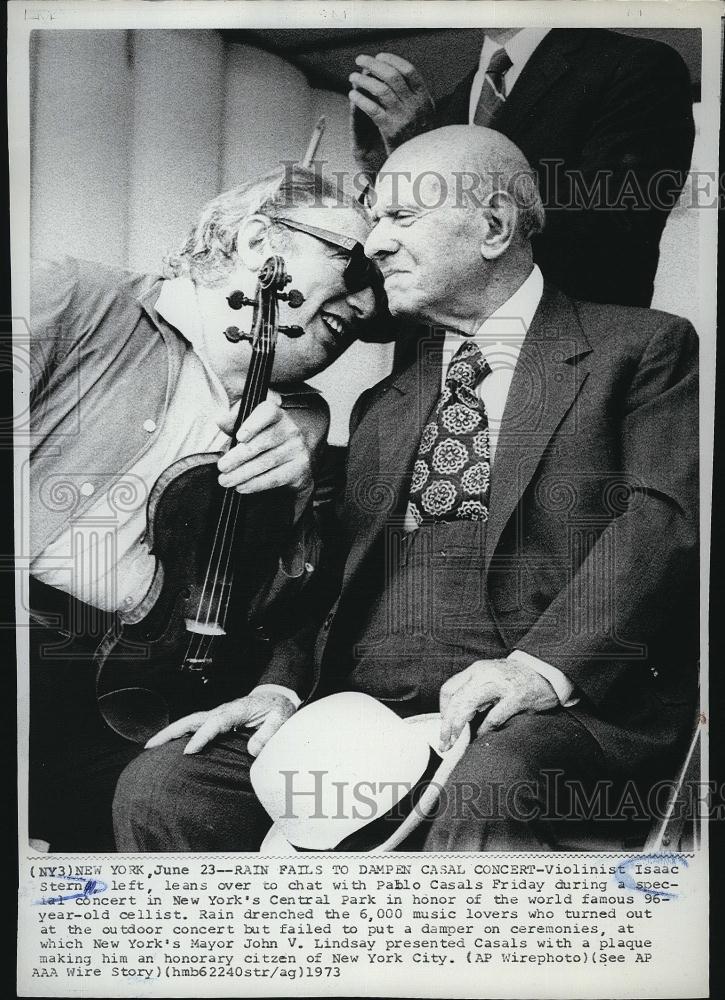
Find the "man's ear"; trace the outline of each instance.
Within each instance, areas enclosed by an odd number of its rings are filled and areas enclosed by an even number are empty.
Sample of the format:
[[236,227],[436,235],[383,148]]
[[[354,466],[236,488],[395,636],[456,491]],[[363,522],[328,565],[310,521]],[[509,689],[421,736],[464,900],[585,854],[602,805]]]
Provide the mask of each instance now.
[[518,210],[512,198],[507,192],[499,191],[491,195],[481,210],[484,216],[485,224],[485,230],[480,247],[481,256],[487,260],[497,259],[507,251],[514,238],[516,231]]
[[236,240],[236,249],[240,262],[250,270],[255,272],[259,271],[270,254],[269,236],[271,223],[267,216],[257,213],[244,219],[239,228]]

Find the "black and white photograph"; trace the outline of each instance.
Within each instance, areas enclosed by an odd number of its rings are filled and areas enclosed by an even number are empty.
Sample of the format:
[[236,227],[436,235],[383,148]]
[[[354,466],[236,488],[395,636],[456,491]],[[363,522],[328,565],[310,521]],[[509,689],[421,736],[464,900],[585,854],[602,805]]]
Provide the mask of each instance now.
[[[367,996],[632,996],[697,997],[707,989],[707,611],[714,390],[718,99],[721,47],[718,13],[601,3],[592,15],[535,4],[338,4],[11,4],[11,177],[21,862],[19,995],[74,996],[92,986],[98,996],[348,996],[358,956]],[[672,948],[678,924],[690,973]]]

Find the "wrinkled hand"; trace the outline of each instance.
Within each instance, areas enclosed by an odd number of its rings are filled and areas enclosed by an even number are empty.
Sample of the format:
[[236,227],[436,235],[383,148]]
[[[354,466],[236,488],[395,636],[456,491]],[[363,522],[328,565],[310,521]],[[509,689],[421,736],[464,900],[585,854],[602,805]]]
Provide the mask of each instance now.
[[[312,489],[312,478],[309,447],[300,429],[282,407],[280,397],[271,392],[267,399],[258,405],[241,426],[237,434],[237,444],[221,457],[218,463],[219,477],[218,481],[221,486],[235,489],[244,494],[260,492],[279,487],[290,487],[299,493]],[[222,428],[229,432],[231,428]]]
[[379,131],[388,154],[404,142],[428,128],[434,111],[434,104],[426,85],[415,66],[398,56],[390,53],[380,53],[375,57],[362,54],[356,57],[356,62],[363,72],[354,71],[349,77],[352,87],[348,95],[353,109],[353,129],[355,137],[355,109],[359,109],[372,121]]
[[297,711],[290,699],[279,693],[252,690],[249,695],[221,705],[209,711],[195,713],[176,721],[153,736],[145,745],[146,749],[154,748],[190,733],[194,734],[185,747],[184,754],[195,754],[218,736],[237,727],[257,730],[249,739],[247,750],[251,756],[256,757],[266,743],[283,724]]
[[522,712],[542,712],[560,705],[559,700],[550,683],[529,666],[504,660],[478,660],[445,682],[440,689],[440,705],[441,721],[440,744],[443,753],[453,745],[464,727],[478,711],[493,705],[479,728],[479,734],[501,727],[513,716]]

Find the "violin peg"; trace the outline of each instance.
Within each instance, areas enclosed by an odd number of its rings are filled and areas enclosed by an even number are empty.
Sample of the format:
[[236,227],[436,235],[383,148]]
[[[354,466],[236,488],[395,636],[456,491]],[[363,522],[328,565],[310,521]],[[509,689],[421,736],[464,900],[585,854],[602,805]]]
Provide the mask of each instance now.
[[238,310],[245,306],[250,306],[254,305],[254,300],[247,297],[241,290],[235,290],[227,297],[227,301],[230,308],[234,310]]
[[304,295],[297,289],[293,289],[286,293],[282,293],[277,296],[282,301],[288,302],[291,308],[296,309],[300,307],[304,303],[305,299]]
[[223,332],[226,339],[232,343],[237,343],[243,340],[252,340],[251,336],[239,330],[238,326],[228,326]]

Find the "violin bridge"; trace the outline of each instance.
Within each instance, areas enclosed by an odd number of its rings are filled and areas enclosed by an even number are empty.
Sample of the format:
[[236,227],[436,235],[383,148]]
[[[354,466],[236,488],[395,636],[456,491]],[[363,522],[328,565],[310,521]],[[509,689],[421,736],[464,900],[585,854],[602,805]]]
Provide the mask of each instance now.
[[[197,673],[203,671],[212,665],[212,659],[207,657],[208,658],[185,658],[182,669],[186,671]],[[208,679],[204,678],[204,683],[206,683]]]
[[197,634],[211,636],[222,636],[226,635],[224,628],[216,622],[206,623],[186,618],[185,623],[187,631]]

